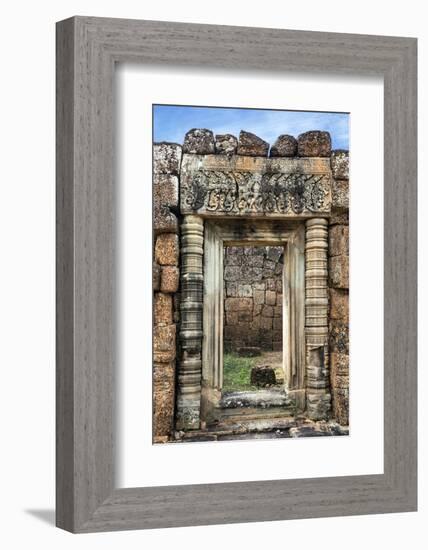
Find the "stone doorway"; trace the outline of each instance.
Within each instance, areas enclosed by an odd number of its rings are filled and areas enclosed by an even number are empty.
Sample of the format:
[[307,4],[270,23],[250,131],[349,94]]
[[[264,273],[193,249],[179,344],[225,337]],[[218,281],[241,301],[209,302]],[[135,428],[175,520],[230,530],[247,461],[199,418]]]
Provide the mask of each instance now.
[[241,420],[247,417],[284,417],[293,413],[292,400],[288,395],[288,389],[285,383],[285,363],[288,327],[283,326],[283,315],[286,305],[283,289],[290,286],[285,277],[283,246],[225,246],[223,252],[223,302],[224,306],[223,325],[223,384],[221,394],[219,418],[237,417]]
[[223,391],[272,386],[284,383],[283,346],[283,300],[284,248],[280,246],[224,246],[224,289],[223,364],[224,376]]
[[[204,426],[228,417],[246,416],[253,418],[266,415],[287,416],[305,407],[305,321],[304,298],[305,285],[304,252],[305,225],[301,222],[233,220],[205,221],[204,234],[204,276],[201,420]],[[273,383],[251,382],[251,368],[265,365],[272,369],[275,379]],[[233,370],[240,369],[240,375]]]

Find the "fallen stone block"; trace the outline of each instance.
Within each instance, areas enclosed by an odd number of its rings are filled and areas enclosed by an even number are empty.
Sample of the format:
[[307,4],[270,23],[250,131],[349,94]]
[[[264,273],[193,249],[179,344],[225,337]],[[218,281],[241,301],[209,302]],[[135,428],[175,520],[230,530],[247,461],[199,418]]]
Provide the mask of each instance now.
[[260,387],[267,387],[276,384],[276,376],[274,368],[269,365],[258,365],[251,368],[251,384]]

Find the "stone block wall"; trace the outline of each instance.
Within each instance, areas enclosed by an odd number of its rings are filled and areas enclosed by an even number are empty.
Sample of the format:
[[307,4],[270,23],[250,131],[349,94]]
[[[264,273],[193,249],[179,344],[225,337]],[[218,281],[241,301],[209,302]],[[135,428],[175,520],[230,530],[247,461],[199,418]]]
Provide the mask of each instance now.
[[246,348],[257,348],[268,351],[282,351],[282,303],[283,297],[282,280],[284,256],[282,247],[277,246],[241,247],[232,246],[224,248],[224,349],[228,352],[236,352],[246,356]]
[[174,426],[176,365],[177,351],[178,296],[180,272],[179,263],[179,222],[178,218],[179,190],[179,174],[182,150],[180,145],[168,143],[154,144],[153,155],[153,323],[153,434],[155,443],[168,440]]
[[332,211],[329,224],[329,267],[330,319],[329,336],[330,358],[330,374],[333,416],[340,424],[348,425],[349,421],[349,156],[347,151],[332,151],[331,164],[333,178]]
[[[184,272],[180,264],[180,228],[186,216],[259,216],[315,218],[328,219],[329,343],[326,366],[329,371],[333,418],[342,424],[348,424],[349,386],[349,197],[348,151],[331,151],[331,141],[328,132],[310,131],[297,137],[281,134],[272,146],[250,133],[242,131],[238,138],[230,134],[215,135],[210,130],[193,129],[186,134],[183,144],[163,143],[153,144],[153,310],[154,319],[153,340],[153,388],[154,392],[153,413],[154,440],[159,442],[169,440],[177,424],[177,396],[178,364],[183,371],[181,396],[197,395],[196,366],[184,364],[180,355],[180,278]],[[266,350],[282,350],[282,279],[283,259],[281,247],[227,247],[224,258],[224,344],[227,351],[238,345],[244,347],[257,345]],[[228,169],[237,178],[240,196],[230,205],[230,191],[236,184],[230,179]],[[300,163],[306,167],[295,183],[289,172]],[[290,196],[290,204],[282,204],[281,185]],[[224,167],[224,177],[212,167],[220,162]],[[301,196],[300,185],[312,189],[311,194]],[[277,191],[274,207],[270,203],[273,186]],[[259,185],[262,170],[271,177],[263,178],[263,186]],[[201,179],[195,180],[192,170],[201,170],[197,174]],[[224,190],[217,195],[211,186]],[[275,174],[286,171],[279,181]],[[257,190],[258,195],[252,196],[250,190]],[[282,169],[288,162],[291,167]],[[321,176],[314,179],[312,173]],[[246,180],[247,170],[251,176]]]

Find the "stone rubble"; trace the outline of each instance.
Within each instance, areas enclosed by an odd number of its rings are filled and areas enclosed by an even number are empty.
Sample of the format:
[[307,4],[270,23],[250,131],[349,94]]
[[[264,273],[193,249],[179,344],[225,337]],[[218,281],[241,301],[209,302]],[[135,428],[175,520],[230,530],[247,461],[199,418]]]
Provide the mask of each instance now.
[[252,133],[243,130],[240,132],[237,153],[238,155],[256,157],[266,157],[268,153],[269,149],[269,144],[263,140],[259,137]]
[[298,144],[296,138],[293,136],[285,134],[280,135],[272,146],[270,150],[270,157],[293,157],[297,156]]
[[212,131],[207,129],[192,129],[187,132],[184,139],[183,148],[183,153],[203,155],[215,154],[215,143],[214,136]]
[[237,151],[238,145],[238,139],[234,135],[230,134],[220,134],[215,136],[215,150],[216,154],[234,155]]
[[298,145],[298,156],[303,157],[330,157],[331,153],[331,138],[329,133],[324,131],[309,131],[299,135],[297,139]]

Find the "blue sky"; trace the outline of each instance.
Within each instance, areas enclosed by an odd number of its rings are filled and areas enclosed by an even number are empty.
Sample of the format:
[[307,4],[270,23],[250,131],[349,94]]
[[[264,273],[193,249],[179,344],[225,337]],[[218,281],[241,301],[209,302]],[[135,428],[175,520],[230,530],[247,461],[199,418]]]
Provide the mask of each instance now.
[[279,111],[260,109],[251,109],[154,105],[153,110],[154,138],[155,142],[165,141],[183,143],[185,133],[192,128],[207,128],[212,130],[214,134],[231,133],[238,137],[241,129],[254,133],[272,145],[280,134],[290,134],[296,137],[301,133],[310,130],[324,130],[330,132],[332,140],[332,149],[349,149],[349,114],[307,111]]

